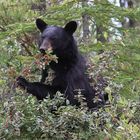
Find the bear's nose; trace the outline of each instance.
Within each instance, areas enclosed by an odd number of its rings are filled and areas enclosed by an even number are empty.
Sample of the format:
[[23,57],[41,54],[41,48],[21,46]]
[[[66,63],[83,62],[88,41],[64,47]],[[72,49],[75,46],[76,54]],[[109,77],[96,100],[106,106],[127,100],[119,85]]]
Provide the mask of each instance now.
[[45,50],[45,51],[50,49],[51,47],[52,49],[51,42],[50,43],[49,39],[45,38],[41,44],[40,47],[40,49]]
[[46,54],[46,53],[44,49],[40,49],[40,51],[42,54]]

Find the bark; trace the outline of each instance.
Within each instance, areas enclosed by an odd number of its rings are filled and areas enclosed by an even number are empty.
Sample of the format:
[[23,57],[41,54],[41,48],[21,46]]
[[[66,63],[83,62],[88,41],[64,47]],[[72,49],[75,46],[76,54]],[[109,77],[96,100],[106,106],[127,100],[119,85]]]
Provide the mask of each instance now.
[[[129,27],[135,27],[135,23],[134,19],[129,18]],[[134,8],[134,5],[132,0],[128,0],[128,8]]]
[[[140,0],[128,0],[128,8],[136,8],[140,7]],[[140,27],[140,22],[139,21],[135,21],[135,20],[130,18],[129,21],[129,27]]]
[[[85,13],[83,13],[82,17],[83,31],[83,35],[82,40],[85,42],[87,42],[89,37],[90,32],[89,27],[89,16]],[[84,7],[87,6],[87,0],[83,0],[82,3],[83,8]]]
[[[138,0],[120,0],[120,6],[123,7],[128,8],[132,8],[139,7],[140,5],[140,1]],[[137,23],[134,19],[130,18],[129,17],[129,21],[125,21],[127,20],[125,18],[123,22],[122,21],[122,26],[127,28],[131,27],[129,28],[133,27],[136,27],[138,23],[138,21]]]
[[96,28],[97,34],[97,41],[99,41],[103,43],[107,41],[104,36],[103,34],[104,30],[103,26],[101,25],[99,26],[98,24]]
[[46,10],[46,0],[40,0],[40,2],[38,3],[32,3],[31,8],[32,10],[36,11],[40,11],[40,14],[44,14]]
[[[126,19],[125,17],[124,19],[121,23],[123,27],[128,28],[129,24]],[[127,0],[122,0],[118,1],[120,2],[120,7],[126,7],[127,3]]]

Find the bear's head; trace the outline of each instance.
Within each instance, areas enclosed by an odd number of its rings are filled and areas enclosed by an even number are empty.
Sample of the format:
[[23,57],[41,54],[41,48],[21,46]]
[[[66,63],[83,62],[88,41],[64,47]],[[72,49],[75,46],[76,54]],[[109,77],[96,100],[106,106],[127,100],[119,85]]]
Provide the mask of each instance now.
[[75,42],[73,38],[73,33],[76,31],[77,27],[77,23],[74,21],[70,21],[70,22],[66,24],[64,28],[56,26],[51,26],[46,24],[43,20],[39,19],[36,20],[36,25],[39,30],[40,30],[41,34],[40,42],[39,44],[39,48],[42,53],[45,53],[46,50],[50,49],[58,56],[65,52],[72,52],[69,50],[73,49],[72,50],[76,48]]

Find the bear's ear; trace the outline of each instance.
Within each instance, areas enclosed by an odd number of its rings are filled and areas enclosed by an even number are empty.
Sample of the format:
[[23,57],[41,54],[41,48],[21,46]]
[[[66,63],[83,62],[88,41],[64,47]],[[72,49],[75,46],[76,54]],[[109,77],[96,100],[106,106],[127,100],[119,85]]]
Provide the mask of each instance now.
[[66,32],[70,33],[71,34],[72,34],[76,31],[77,27],[77,23],[74,21],[70,21],[70,22],[66,24],[64,28]]
[[37,20],[36,18],[36,25],[38,29],[42,32],[46,29],[47,25],[43,20],[38,18]]

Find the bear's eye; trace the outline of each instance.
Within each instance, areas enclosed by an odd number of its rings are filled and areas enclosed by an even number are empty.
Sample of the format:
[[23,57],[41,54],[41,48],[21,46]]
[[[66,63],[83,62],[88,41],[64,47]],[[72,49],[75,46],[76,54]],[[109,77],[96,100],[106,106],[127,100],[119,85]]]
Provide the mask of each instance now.
[[50,40],[54,41],[55,40],[58,38],[54,37],[50,37]]
[[41,36],[42,41],[44,38],[45,40],[45,36]]

